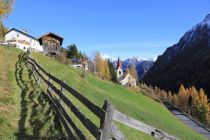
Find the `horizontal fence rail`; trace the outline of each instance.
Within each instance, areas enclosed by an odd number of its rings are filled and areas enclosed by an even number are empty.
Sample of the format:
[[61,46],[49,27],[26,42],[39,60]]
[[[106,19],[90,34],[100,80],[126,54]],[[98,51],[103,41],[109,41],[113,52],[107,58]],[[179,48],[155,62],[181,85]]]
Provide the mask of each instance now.
[[165,132],[146,124],[132,118],[116,110],[114,110],[113,120],[117,121],[123,124],[140,131],[153,136],[154,137],[158,139],[167,140],[177,140],[177,138],[176,138],[172,136],[171,136]]
[[31,60],[28,62],[32,61],[38,68],[40,70],[47,76],[52,80],[59,84],[61,86],[65,89],[81,102],[85,105],[96,115],[100,118],[102,118],[100,119],[104,118],[105,112],[99,107],[94,104],[90,101],[75,90],[69,86],[61,80],[52,75],[44,70],[35,60],[29,57],[28,59]]
[[[178,139],[172,136],[171,136],[166,133],[148,125],[138,121],[123,114],[115,109],[109,102],[105,101],[103,107],[101,108],[93,103],[81,94],[68,85],[64,82],[51,74],[39,65],[34,59],[30,57],[30,53],[28,50],[26,54],[27,65],[28,63],[31,67],[32,72],[37,84],[40,84],[41,80],[48,86],[46,91],[47,95],[52,102],[56,112],[58,114],[59,118],[63,125],[68,135],[69,139],[74,140],[78,139],[84,140],[88,139],[77,125],[69,114],[63,105],[63,102],[68,108],[78,119],[89,132],[98,140],[127,140],[126,136],[122,133],[114,123],[113,120],[117,121],[135,129],[143,132],[153,136],[158,139],[169,140],[174,140]],[[90,119],[86,117],[85,113],[82,112],[65,94],[71,94],[94,114],[99,118],[100,122],[100,126],[96,126]],[[61,88],[59,89],[54,85],[55,83]],[[64,94],[63,90],[68,91]],[[73,133],[72,131],[73,128]]]
[[[47,94],[49,98],[52,102],[53,107],[54,106],[57,113],[70,139],[73,140],[79,137],[79,139],[83,140],[87,140],[87,139],[82,131],[73,120],[69,114],[64,108],[65,107],[61,104],[61,100],[63,102],[80,121],[94,137],[98,140],[107,140],[112,139],[112,138],[117,139],[114,137],[111,138],[110,134],[111,127],[112,123],[112,116],[108,121],[107,118],[110,114],[110,113],[106,111],[108,110],[108,106],[101,108],[96,105],[68,85],[64,82],[51,74],[48,72],[37,63],[34,59],[30,57],[29,52],[27,52],[27,54],[26,58],[27,62],[31,67],[33,74],[34,78],[39,85],[41,80],[47,85]],[[63,90],[67,91],[66,94],[70,94],[72,95],[85,106],[94,114],[98,117],[101,123],[100,126],[96,126],[89,118],[87,118],[85,114],[76,106],[74,104],[63,92]],[[54,85],[55,83],[61,87],[61,89],[59,89]],[[76,135],[72,132],[72,127]],[[108,104],[106,101],[104,106]]]
[[[44,73],[45,73],[48,78],[48,80],[39,72],[45,69],[41,68],[36,62],[36,61],[31,58],[30,57],[28,63],[32,65],[33,68],[32,68],[34,72],[37,72],[34,75],[34,77],[38,77],[35,75],[38,74],[39,77],[48,85],[48,89],[47,92],[51,94],[47,94],[49,95],[52,94],[52,91],[59,96],[62,101],[66,104],[77,117],[82,123],[93,135],[96,139],[100,139],[101,135],[101,130],[92,122],[71,102],[63,93],[52,84],[52,77],[57,80],[55,82],[62,86],[64,83],[60,80],[51,75],[45,71]],[[101,120],[104,115],[105,114],[103,110],[89,101],[89,100],[84,97],[80,95],[79,96],[83,97],[81,101],[80,98],[77,98],[77,99],[83,103],[84,102],[86,107],[92,111],[93,110],[91,107],[97,108],[98,111],[100,109],[101,114],[93,112],[95,115],[100,116]],[[50,96],[53,101],[54,101],[54,105],[58,108],[62,110],[63,114],[67,117],[67,113],[68,114],[64,109],[62,109],[60,104],[55,99],[55,97]],[[79,131],[80,130],[76,128],[78,136],[81,136],[82,139],[85,139],[81,134]],[[68,91],[68,86],[65,87],[62,88],[64,88]],[[36,80],[37,82],[39,78],[35,78]],[[68,120],[70,120],[70,117],[68,117]],[[88,106],[89,104],[87,103],[90,103],[90,106]],[[58,80],[59,82],[59,83],[57,82]],[[67,87],[67,89],[65,88]],[[53,90],[51,91],[49,90]],[[76,97],[78,97],[77,95]],[[59,112],[58,114],[60,114]],[[36,63],[33,63],[34,62]],[[76,127],[76,124],[75,125]]]

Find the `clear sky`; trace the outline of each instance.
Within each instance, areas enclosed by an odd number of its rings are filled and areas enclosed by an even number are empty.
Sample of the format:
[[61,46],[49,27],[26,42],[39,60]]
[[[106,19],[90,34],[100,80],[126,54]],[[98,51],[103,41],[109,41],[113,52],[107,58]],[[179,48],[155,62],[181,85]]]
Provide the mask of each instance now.
[[104,54],[106,54],[116,58],[118,55],[122,58],[126,58],[134,56],[145,58],[152,58],[156,57],[164,52],[166,48],[176,43],[183,34],[193,26],[198,23],[201,22],[210,11],[210,0],[16,0],[13,12],[4,23],[5,23],[8,28],[27,29],[31,35],[38,37],[48,32],[53,32],[58,34],[64,38],[64,42],[63,47],[73,43],[77,45],[78,49],[90,55],[94,53],[97,50]]

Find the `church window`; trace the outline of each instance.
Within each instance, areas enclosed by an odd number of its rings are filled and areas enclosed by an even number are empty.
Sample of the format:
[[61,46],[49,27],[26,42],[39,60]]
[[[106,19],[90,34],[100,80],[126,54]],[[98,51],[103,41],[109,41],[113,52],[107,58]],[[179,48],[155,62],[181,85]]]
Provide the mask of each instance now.
[[121,71],[119,71],[119,75],[121,75]]

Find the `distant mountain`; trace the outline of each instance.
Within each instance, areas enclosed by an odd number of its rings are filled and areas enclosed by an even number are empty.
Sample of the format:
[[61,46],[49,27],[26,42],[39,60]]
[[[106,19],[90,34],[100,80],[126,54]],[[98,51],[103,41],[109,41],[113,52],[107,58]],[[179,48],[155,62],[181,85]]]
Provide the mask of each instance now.
[[142,61],[136,65],[136,68],[139,79],[141,80],[144,76],[149,70],[153,65],[155,61],[153,60],[144,60]]
[[198,88],[204,88],[210,98],[210,13],[203,21],[195,26],[190,30],[184,34],[181,38],[178,43],[168,48],[162,55],[158,57],[157,61],[155,63],[143,78],[144,83],[155,85],[161,88],[168,90],[177,91],[180,85],[183,84],[188,87],[194,85]]
[[100,56],[104,59],[108,59],[112,62],[117,61],[117,59],[108,55],[104,54],[103,54]]

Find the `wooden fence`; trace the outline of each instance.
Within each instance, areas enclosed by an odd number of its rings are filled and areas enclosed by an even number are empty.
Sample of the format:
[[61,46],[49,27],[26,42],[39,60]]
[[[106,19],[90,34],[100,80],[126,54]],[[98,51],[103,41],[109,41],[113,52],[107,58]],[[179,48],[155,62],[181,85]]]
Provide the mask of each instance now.
[[[47,91],[48,95],[52,102],[61,121],[67,132],[70,139],[73,140],[79,137],[81,140],[85,140],[87,139],[68,113],[64,108],[61,102],[65,103],[75,115],[87,129],[97,140],[107,140],[112,138],[110,136],[111,134],[110,130],[113,125],[118,131],[118,135],[120,133],[119,129],[114,125],[112,121],[112,117],[114,112],[114,108],[112,106],[109,102],[105,101],[103,108],[101,108],[94,104],[75,90],[66,84],[66,83],[52,75],[45,70],[33,59],[29,57],[29,54],[27,57],[27,63],[31,65],[32,70],[34,77],[38,84],[40,84],[41,80],[45,82],[48,86]],[[73,104],[73,102],[63,93],[63,89],[64,90],[71,94],[90,110],[93,113],[100,119],[100,126],[98,127],[88,118],[85,115],[77,106]],[[77,135],[76,137],[70,129],[70,125],[74,130],[74,131]],[[60,89],[59,89],[52,83],[58,83],[56,84],[60,85]],[[112,134],[113,138],[116,139],[114,136],[116,134]],[[121,134],[122,139],[124,137],[122,133]]]
[[[155,128],[138,121],[125,115],[114,109],[113,105],[112,105],[107,101],[105,101],[103,107],[101,108],[93,103],[85,97],[61,80],[51,74],[42,68],[35,60],[30,57],[30,53],[27,51],[27,62],[30,66],[37,84],[40,84],[41,80],[47,85],[47,94],[53,105],[64,127],[67,132],[69,139],[74,140],[79,139],[83,140],[87,140],[86,136],[73,120],[72,118],[66,110],[63,104],[69,108],[79,120],[94,137],[98,140],[128,140],[125,136],[117,127],[114,123],[113,120],[120,122],[128,126],[143,132],[151,135],[158,139],[171,140],[175,140],[175,137],[171,136],[166,133]],[[67,93],[73,96],[85,106],[94,114],[99,118],[100,122],[100,126],[96,126],[85,114],[85,113],[80,110],[66,95]],[[64,90],[67,92],[64,94]],[[72,132],[72,128],[73,130],[75,133]]]

